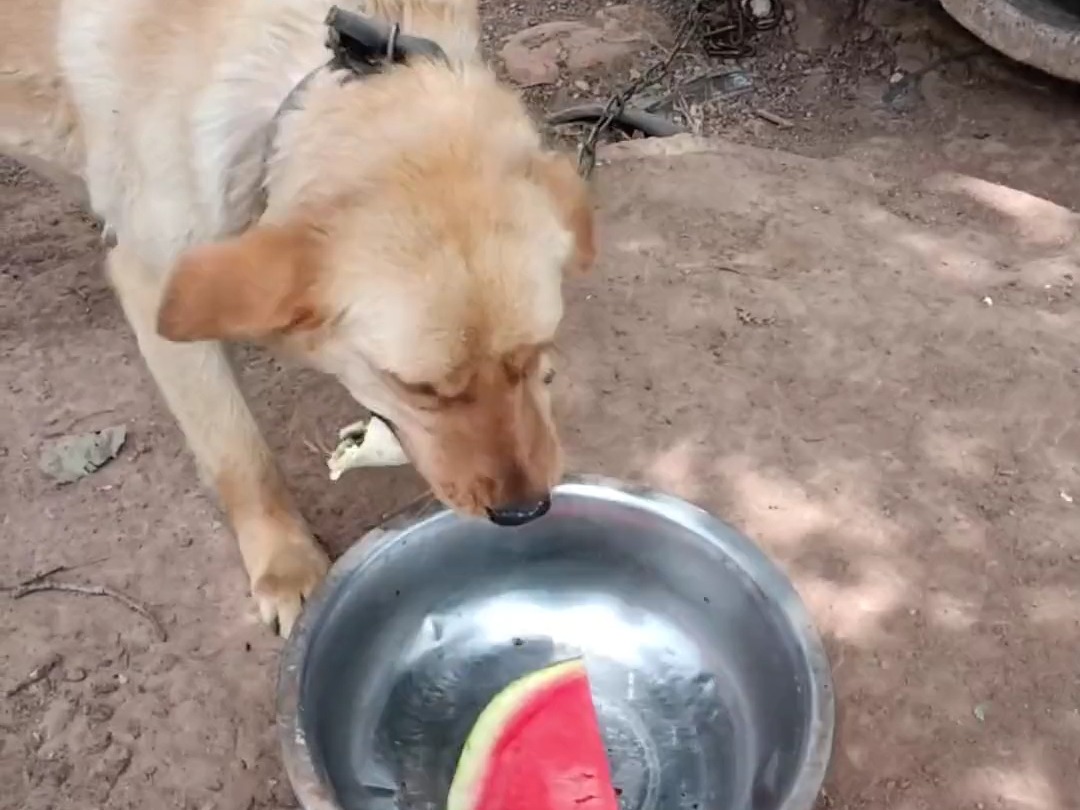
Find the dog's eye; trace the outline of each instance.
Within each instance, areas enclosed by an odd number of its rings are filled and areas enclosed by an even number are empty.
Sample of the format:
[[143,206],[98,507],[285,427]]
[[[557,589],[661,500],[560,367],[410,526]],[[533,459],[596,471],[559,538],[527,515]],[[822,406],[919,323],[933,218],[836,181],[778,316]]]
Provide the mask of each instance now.
[[544,374],[542,378],[542,382],[546,385],[550,385],[554,380],[556,376],[556,373],[554,369],[548,369]]

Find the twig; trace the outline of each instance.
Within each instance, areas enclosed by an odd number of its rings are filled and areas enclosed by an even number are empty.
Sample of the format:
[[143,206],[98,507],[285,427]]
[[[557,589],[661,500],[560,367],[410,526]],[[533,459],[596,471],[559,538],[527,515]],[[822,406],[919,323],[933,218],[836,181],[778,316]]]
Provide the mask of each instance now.
[[32,576],[18,583],[14,586],[9,587],[5,587],[5,590],[13,590],[40,582],[58,573],[66,571],[69,567],[65,565],[57,565]]
[[62,658],[59,654],[53,653],[46,661],[34,668],[21,680],[6,691],[5,696],[9,698],[13,696],[46,678],[51,672],[61,662]]
[[105,586],[52,582],[41,582],[18,586],[12,592],[12,599],[19,599],[33,593],[49,591],[55,591],[79,594],[89,596],[107,597],[119,602],[146,619],[151,623],[162,642],[167,641],[167,634],[165,628],[149,609],[125,594]]
[[795,124],[790,120],[763,108],[757,108],[753,110],[755,116],[782,129],[791,129]]
[[730,265],[723,264],[703,263],[677,264],[676,268],[684,275],[714,272],[722,272],[745,276],[750,275],[741,269]]
[[56,574],[73,570],[104,562],[109,557],[101,557],[79,563],[71,564],[60,564],[33,575],[28,578],[16,583],[12,585],[0,585],[0,591],[14,591],[20,588],[40,582]]

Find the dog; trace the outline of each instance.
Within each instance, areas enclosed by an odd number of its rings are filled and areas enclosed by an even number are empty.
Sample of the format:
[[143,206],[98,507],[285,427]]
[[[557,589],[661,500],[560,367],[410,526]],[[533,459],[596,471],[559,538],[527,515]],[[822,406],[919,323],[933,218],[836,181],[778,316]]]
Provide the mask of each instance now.
[[[441,501],[459,512],[511,525],[542,516],[562,471],[562,454],[550,407],[551,349],[563,311],[562,279],[591,265],[595,251],[590,193],[567,157],[547,148],[519,97],[500,83],[478,54],[479,28],[476,0],[369,0],[332,9],[329,0],[6,0],[0,13],[0,150],[57,179],[75,181],[115,242],[107,254],[107,271],[147,365],[231,524],[261,617],[286,636],[329,564],[298,510],[236,382],[226,353],[229,341],[257,342],[289,354],[337,378],[360,404],[389,424],[411,461]],[[334,17],[362,25],[358,40],[327,24]]]

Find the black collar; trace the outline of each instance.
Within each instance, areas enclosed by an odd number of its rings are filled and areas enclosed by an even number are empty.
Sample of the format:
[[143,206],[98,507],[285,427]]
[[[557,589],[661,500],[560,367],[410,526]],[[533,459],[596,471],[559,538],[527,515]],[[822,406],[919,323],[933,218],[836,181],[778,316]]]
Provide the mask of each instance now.
[[286,96],[271,121],[271,131],[276,130],[276,125],[281,115],[296,108],[303,91],[315,76],[327,70],[341,73],[342,84],[383,72],[390,65],[407,63],[413,60],[422,59],[448,64],[449,60],[442,48],[432,40],[400,33],[400,27],[397,23],[391,24],[332,6],[324,22],[328,29],[327,46],[333,55],[328,62],[307,74]]
[[[333,55],[329,61],[313,70],[301,79],[286,96],[271,119],[266,131],[263,160],[263,172],[270,157],[281,116],[297,108],[303,92],[315,76],[328,70],[340,75],[342,84],[383,72],[389,66],[408,63],[413,60],[426,60],[449,64],[449,60],[442,48],[434,40],[402,34],[397,23],[391,24],[332,6],[325,21],[328,31],[327,46]],[[265,207],[266,187],[261,187],[262,207]]]
[[330,66],[347,69],[358,76],[379,72],[387,65],[404,63],[417,58],[424,58],[434,61],[448,62],[446,54],[438,44],[428,39],[402,34],[398,24],[387,25],[381,21],[332,6],[325,22],[329,30],[327,44],[334,56]]

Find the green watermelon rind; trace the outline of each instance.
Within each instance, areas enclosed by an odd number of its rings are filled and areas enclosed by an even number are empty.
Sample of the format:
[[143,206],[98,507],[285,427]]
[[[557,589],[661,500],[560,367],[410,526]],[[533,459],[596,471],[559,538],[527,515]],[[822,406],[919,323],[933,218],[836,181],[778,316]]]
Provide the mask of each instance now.
[[521,677],[502,690],[481,713],[467,738],[458,761],[458,766],[452,781],[445,810],[474,810],[479,788],[483,783],[492,755],[500,742],[501,732],[510,722],[537,694],[565,681],[586,676],[584,661],[580,658],[573,658],[546,667]]

